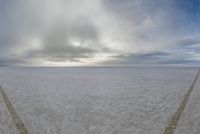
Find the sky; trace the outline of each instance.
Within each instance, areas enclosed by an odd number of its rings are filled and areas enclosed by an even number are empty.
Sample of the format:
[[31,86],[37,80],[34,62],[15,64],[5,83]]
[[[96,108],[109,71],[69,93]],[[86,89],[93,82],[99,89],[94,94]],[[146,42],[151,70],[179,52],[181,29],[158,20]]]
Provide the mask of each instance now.
[[185,65],[200,65],[200,0],[0,0],[0,66],[76,66],[99,65],[150,65],[154,64]]

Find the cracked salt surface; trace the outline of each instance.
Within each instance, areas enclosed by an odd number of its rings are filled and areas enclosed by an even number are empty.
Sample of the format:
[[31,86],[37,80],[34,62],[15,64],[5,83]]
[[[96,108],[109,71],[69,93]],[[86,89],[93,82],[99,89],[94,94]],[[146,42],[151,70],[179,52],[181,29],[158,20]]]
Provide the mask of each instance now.
[[18,114],[23,121],[30,134],[35,134],[39,133],[46,134],[123,134],[160,134],[163,132],[171,117],[177,109],[194,78],[198,69],[196,68],[188,68],[164,67],[160,68],[134,67],[85,67],[81,68],[0,68],[0,82],[6,93],[16,110]]

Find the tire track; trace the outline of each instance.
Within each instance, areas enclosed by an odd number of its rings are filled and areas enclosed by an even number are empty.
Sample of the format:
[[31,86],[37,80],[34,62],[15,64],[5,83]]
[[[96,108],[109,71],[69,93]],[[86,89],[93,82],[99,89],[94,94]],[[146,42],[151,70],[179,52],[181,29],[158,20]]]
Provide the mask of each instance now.
[[188,91],[184,97],[183,101],[181,103],[176,112],[172,118],[170,122],[167,127],[166,126],[164,133],[162,134],[173,134],[173,133],[176,128],[182,114],[187,103],[192,91],[197,80],[199,76],[200,72],[200,70],[199,70],[193,82]]
[[0,93],[7,107],[9,112],[12,117],[12,119],[14,123],[20,134],[28,134],[28,133],[27,129],[26,129],[24,124],[17,114],[16,111],[8,98],[4,91],[2,87],[0,85]]

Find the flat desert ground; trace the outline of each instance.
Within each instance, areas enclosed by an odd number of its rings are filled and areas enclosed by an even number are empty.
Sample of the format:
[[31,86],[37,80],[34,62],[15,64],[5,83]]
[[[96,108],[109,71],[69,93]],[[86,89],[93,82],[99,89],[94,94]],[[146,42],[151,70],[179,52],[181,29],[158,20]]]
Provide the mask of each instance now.
[[[198,72],[198,68],[192,67],[65,67],[40,67],[26,67],[16,68],[0,68],[0,84],[29,133],[30,134],[162,134],[180,105]],[[176,134],[200,134],[200,78],[198,78],[184,110],[174,132]],[[11,115],[5,104],[4,100],[0,94],[0,134],[17,134],[19,133],[14,123]]]

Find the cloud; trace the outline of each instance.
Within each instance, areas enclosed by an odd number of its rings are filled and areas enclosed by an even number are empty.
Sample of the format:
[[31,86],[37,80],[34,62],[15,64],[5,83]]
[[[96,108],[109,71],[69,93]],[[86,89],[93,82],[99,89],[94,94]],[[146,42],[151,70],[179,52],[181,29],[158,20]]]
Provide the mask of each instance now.
[[33,50],[28,51],[29,57],[42,58],[46,60],[61,62],[72,61],[80,61],[77,59],[82,58],[89,58],[93,54],[99,51],[97,48],[97,50],[91,45],[95,44],[99,44],[97,32],[95,28],[90,22],[89,20],[85,20],[88,22],[84,22],[83,20],[81,21],[76,21],[75,23],[71,24],[60,22],[63,24],[55,24],[55,26],[52,26],[51,30],[43,37],[42,45],[39,49]]
[[[1,53],[1,57],[6,57],[5,65],[9,60],[11,61],[7,63],[13,63],[13,58],[11,57],[16,57],[16,62],[19,61],[29,64],[31,62],[37,64],[42,64],[47,61],[50,62],[64,62],[77,61],[81,62],[80,58],[81,59],[92,57],[94,53],[101,53],[101,51],[106,50],[106,47],[102,46],[98,38],[98,31],[93,21],[91,21],[90,15],[86,9],[79,9],[85,6],[90,7],[90,2],[88,5],[85,0],[78,2],[71,1],[53,0],[48,1],[44,0],[28,1],[21,0],[16,2],[11,0],[9,4],[3,3],[6,8],[2,9],[6,14],[1,14],[0,16],[3,21],[0,25],[2,29],[0,38],[1,44],[1,50],[4,51],[6,50],[6,53]],[[84,6],[80,6],[81,3]],[[96,2],[91,2],[92,4]]]
[[123,55],[114,56],[113,59],[115,60],[110,61],[110,64],[115,64],[130,65],[134,63],[135,64],[180,64],[195,65],[199,65],[200,59],[200,42],[199,37],[192,37],[188,38],[185,38],[179,41],[178,41],[177,45],[172,48],[168,49],[165,49],[161,51],[152,52],[144,53],[139,53]]
[[182,60],[186,63],[190,61],[195,63],[199,61],[199,48],[198,31],[193,27],[186,27],[186,24],[189,24],[188,18],[192,18],[193,10],[192,6],[197,4],[185,2],[179,3],[174,0],[165,1],[155,0],[82,0],[78,1],[70,0],[20,0],[16,1],[11,0],[7,1],[0,1],[0,30],[0,66],[17,65],[85,65],[108,64],[134,64],[138,63],[142,64],[149,63],[177,63]]

